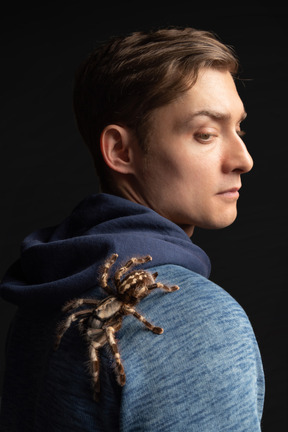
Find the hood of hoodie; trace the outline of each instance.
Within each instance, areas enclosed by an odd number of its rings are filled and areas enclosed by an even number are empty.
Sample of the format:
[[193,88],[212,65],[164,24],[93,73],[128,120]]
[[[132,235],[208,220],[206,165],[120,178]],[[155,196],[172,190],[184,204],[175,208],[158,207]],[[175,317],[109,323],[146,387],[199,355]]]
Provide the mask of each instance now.
[[50,307],[58,307],[68,300],[78,296],[98,285],[99,270],[107,258],[116,252],[119,256],[115,264],[115,269],[134,256],[152,255],[152,261],[140,266],[142,270],[160,265],[169,264],[179,265],[209,278],[210,270],[210,260],[204,251],[194,244],[180,227],[148,208],[116,196],[101,193],[87,197],[77,206],[69,217],[56,227],[43,228],[32,233],[25,238],[22,244],[20,258],[9,269],[3,279],[0,288],[0,294],[2,298],[17,305],[36,305]]

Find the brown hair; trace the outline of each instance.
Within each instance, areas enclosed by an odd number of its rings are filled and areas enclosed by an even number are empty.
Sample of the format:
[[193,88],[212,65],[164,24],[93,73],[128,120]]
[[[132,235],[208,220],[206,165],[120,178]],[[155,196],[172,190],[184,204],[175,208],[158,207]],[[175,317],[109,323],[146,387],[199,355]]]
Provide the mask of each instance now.
[[213,33],[191,28],[170,28],[147,32],[136,32],[124,37],[116,37],[96,48],[83,63],[76,74],[74,93],[74,110],[79,130],[87,146],[92,154],[101,185],[105,188],[107,169],[102,157],[99,144],[100,136],[105,126],[113,123],[131,128],[135,133],[139,141],[139,145],[144,148],[147,134],[148,121],[153,110],[169,103],[176,99],[180,94],[188,90],[195,83],[199,69],[206,67],[229,70],[234,76],[238,69],[238,62],[232,49],[219,41]]

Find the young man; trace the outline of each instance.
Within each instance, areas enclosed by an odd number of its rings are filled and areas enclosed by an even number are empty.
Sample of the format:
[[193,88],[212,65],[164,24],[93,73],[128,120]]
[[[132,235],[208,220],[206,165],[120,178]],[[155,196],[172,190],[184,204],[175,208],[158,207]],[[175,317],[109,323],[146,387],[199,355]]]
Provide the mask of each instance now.
[[[210,263],[206,254],[190,240],[195,227],[222,228],[232,223],[236,217],[241,175],[251,170],[253,162],[242,140],[241,122],[246,114],[233,80],[238,64],[233,52],[209,33],[188,28],[161,30],[115,38],[94,51],[81,67],[76,78],[74,98],[75,113],[80,131],[93,156],[103,192],[85,199],[61,225],[35,232],[24,240],[21,259],[9,270],[2,284],[2,297],[19,306],[8,340],[8,357],[2,408],[1,424],[4,431],[174,431],[260,431],[264,392],[263,370],[256,340],[245,312],[224,290],[209,281]],[[134,264],[138,264],[137,271],[129,278]],[[67,300],[71,307],[62,309]]]

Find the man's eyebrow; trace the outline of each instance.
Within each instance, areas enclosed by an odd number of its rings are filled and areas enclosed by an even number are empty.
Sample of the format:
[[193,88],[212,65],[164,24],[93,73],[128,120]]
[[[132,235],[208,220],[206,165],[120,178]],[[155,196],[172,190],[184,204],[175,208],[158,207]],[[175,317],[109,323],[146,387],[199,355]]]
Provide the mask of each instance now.
[[[189,113],[186,117],[181,119],[178,124],[180,127],[180,123],[182,126],[187,124],[192,121],[195,117],[202,116],[210,117],[214,120],[223,121],[232,119],[231,118],[231,114],[229,113],[224,113],[219,111],[213,110],[200,110],[195,112]],[[239,119],[239,123],[243,121],[247,116],[245,109]]]

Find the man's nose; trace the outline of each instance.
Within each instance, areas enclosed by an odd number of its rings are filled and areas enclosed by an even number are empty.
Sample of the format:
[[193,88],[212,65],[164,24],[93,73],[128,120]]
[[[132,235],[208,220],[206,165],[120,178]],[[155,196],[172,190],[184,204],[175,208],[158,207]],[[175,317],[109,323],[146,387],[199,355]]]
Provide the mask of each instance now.
[[236,133],[229,139],[226,150],[223,162],[223,171],[228,172],[237,172],[241,174],[249,172],[253,166],[253,160],[245,144],[239,135]]

